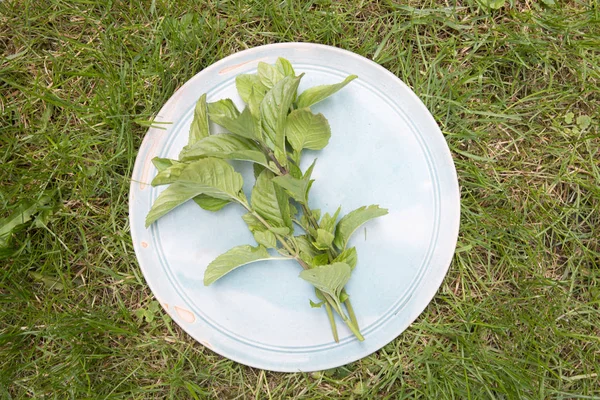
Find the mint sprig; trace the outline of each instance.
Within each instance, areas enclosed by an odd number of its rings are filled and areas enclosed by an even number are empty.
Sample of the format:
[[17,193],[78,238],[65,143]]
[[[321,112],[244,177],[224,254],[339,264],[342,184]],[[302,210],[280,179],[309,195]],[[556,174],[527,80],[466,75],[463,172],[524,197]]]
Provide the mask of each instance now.
[[[359,208],[338,219],[341,207],[332,215],[311,209],[309,205],[310,190],[314,181],[311,177],[315,162],[304,172],[299,167],[303,149],[320,150],[327,145],[331,136],[331,130],[326,118],[321,114],[314,114],[309,107],[337,92],[355,79],[356,75],[350,75],[342,82],[310,88],[298,95],[297,90],[303,74],[297,76],[289,60],[279,58],[274,65],[259,62],[257,74],[243,74],[236,77],[236,86],[241,97],[247,105],[241,113],[230,98],[207,104],[205,93],[200,97],[196,105],[188,143],[181,152],[178,160],[155,158],[153,162],[158,172],[151,185],[171,185],[158,196],[146,218],[146,227],[190,199],[208,211],[217,211],[232,203],[240,205],[248,211],[243,218],[257,242],[257,246],[244,245],[236,246],[218,257],[207,266],[204,278],[205,285],[209,285],[239,267],[256,261],[294,259],[303,269],[299,277],[314,286],[318,302],[310,301],[311,307],[324,307],[328,315],[334,339],[339,341],[334,316],[335,312],[359,340],[363,340],[348,294],[344,288],[357,264],[357,248],[347,246],[351,235],[363,224],[371,219],[387,214],[387,210],[376,205]],[[256,180],[249,200],[242,190],[243,178],[226,160],[241,160],[253,163]],[[210,134],[209,120],[225,128],[229,133]],[[304,232],[295,235],[297,226]]]

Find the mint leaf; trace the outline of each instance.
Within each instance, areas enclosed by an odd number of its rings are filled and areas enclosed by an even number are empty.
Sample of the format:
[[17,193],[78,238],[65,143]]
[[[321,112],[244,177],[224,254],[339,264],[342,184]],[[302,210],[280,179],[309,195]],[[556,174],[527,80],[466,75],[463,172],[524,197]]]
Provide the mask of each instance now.
[[166,169],[179,161],[166,158],[155,157],[151,160],[156,169],[160,172],[164,171]]
[[280,206],[281,195],[277,193],[272,180],[274,175],[270,170],[265,170],[258,176],[251,194],[252,208],[261,216],[270,223],[277,227],[289,227],[287,220],[282,213],[281,204]]
[[290,196],[295,200],[305,204],[308,203],[308,195],[311,185],[312,187],[313,180],[303,178],[299,179],[295,178],[288,174],[274,177],[272,181],[279,186],[285,189]]
[[320,308],[324,303],[324,301],[322,301],[318,303],[316,303],[309,299],[310,304],[311,308]]
[[[256,124],[256,121],[260,121],[261,116],[260,105],[264,97],[265,93],[260,92],[260,91],[253,88],[249,96],[248,103],[248,108],[251,114],[254,118]],[[259,124],[259,128],[258,131],[255,127],[255,131],[260,134],[262,127],[261,129]]]
[[311,259],[317,255],[317,252],[312,243],[310,239],[307,235],[298,235],[293,237],[295,238],[297,244],[300,251],[306,253],[310,258]]
[[[190,164],[168,159],[155,157],[152,161],[159,171],[151,183],[154,186],[168,184],[172,183],[179,179],[181,172]],[[193,199],[199,206],[208,211],[218,211],[231,202],[229,200],[217,199],[203,194],[195,197]]]
[[353,80],[358,77],[355,75],[350,75],[340,83],[328,85],[322,85],[313,87],[306,90],[299,96],[296,104],[299,109],[311,106],[325,99],[335,93],[341,89]]
[[273,88],[274,86],[284,78],[284,74],[282,70],[276,66],[268,64],[264,62],[259,62],[257,70],[258,70],[258,77],[260,81],[263,85],[269,89]]
[[302,178],[303,174],[301,170],[298,166],[293,163],[290,163],[289,166],[288,165],[290,175],[295,178],[300,179]]
[[146,218],[146,227],[173,209],[200,194],[205,194],[219,199],[228,200],[236,200],[240,201],[243,197],[243,192],[241,192],[243,181],[241,175],[234,170],[232,166],[225,161],[213,158],[206,158],[192,163],[184,170],[181,173],[178,180],[172,184],[158,196]]
[[356,249],[355,247],[351,247],[353,248],[346,249],[337,256],[334,260],[334,262],[343,262],[349,265],[351,267],[352,271],[356,266],[358,259]]
[[293,231],[286,227],[270,227],[269,230],[276,234],[283,235],[288,235]]
[[323,229],[319,228],[318,230],[317,228],[317,235],[316,239],[313,243],[313,244],[317,249],[322,250],[328,250],[331,245],[335,237],[334,234]]
[[[311,212],[317,223],[319,223],[321,213],[321,209],[311,209]],[[302,215],[300,219],[302,226],[307,227],[311,226],[311,224],[307,216],[306,215]]]
[[266,167],[260,164],[255,163],[254,165],[253,163],[253,172],[255,180],[258,177]]
[[[167,164],[161,161],[157,161],[160,167],[165,169],[160,170],[156,176],[152,179],[151,185],[155,186],[173,183],[178,179],[182,171],[187,168],[188,164],[172,160],[168,160],[173,162],[171,165],[165,168],[163,167]],[[152,160],[154,164],[154,162],[157,158]]]
[[277,241],[276,237],[274,233],[270,231],[263,231],[257,230],[253,232],[253,235],[258,244],[263,246],[267,248],[277,248]]
[[266,227],[250,212],[243,215],[242,218],[247,225],[249,230],[254,234],[255,231],[262,231],[266,230]]
[[254,141],[232,134],[215,134],[201,140],[190,146],[183,149],[179,157],[181,161],[189,161],[196,160],[207,157],[211,157],[249,161],[260,164],[264,166],[268,166],[268,162],[266,157],[259,147]]
[[328,232],[333,233],[335,228],[335,224],[341,210],[341,205],[336,211],[332,217],[328,212],[322,218],[320,223],[319,224],[320,227]]
[[334,243],[337,248],[344,250],[349,239],[356,229],[369,220],[381,216],[388,214],[388,209],[381,208],[377,205],[372,205],[367,207],[365,206],[359,208],[342,217],[338,224],[337,224]]
[[241,114],[231,99],[224,99],[216,102],[208,103],[208,114],[210,119],[217,124],[222,126],[227,129],[225,125],[227,125],[231,120],[235,120]]
[[236,87],[240,96],[245,103],[249,103],[251,95],[253,91],[257,94],[260,94],[261,99],[268,90],[268,88],[262,84],[257,74],[241,74],[236,77]]
[[193,118],[189,133],[188,145],[193,144],[201,139],[209,136],[209,128],[207,111],[206,94],[203,94],[199,99],[196,104]]
[[342,290],[350,278],[351,274],[351,267],[344,263],[336,262],[336,263],[302,271],[299,276],[304,280],[310,283],[321,291],[330,295],[337,301],[339,301],[339,297]]
[[274,188],[282,217],[285,228],[286,226],[293,233],[292,209],[290,204],[290,200],[289,196],[285,191],[285,190],[278,186],[274,184]]
[[249,139],[260,139],[260,130],[257,130],[257,126],[249,107],[247,107],[240,113],[230,99],[229,99],[209,104],[209,115],[211,120],[231,132]]
[[329,263],[329,258],[327,254],[326,253],[322,253],[312,258],[311,266],[316,267],[326,265]]
[[[260,105],[261,119],[262,127],[266,136],[267,144],[273,150],[277,149],[285,154],[285,124],[288,112],[291,106],[301,78],[285,77],[274,85],[272,89],[266,93]],[[286,163],[286,159],[278,161]]]
[[280,57],[276,60],[275,66],[284,76],[288,76],[295,77],[295,72],[290,62],[284,58]]
[[208,286],[228,273],[237,268],[250,263],[269,259],[272,258],[264,246],[253,247],[248,245],[243,245],[232,248],[218,257],[208,265],[204,275],[204,285]]
[[299,151],[303,149],[320,150],[324,148],[328,143],[331,135],[330,127],[325,117],[321,114],[314,114],[307,108],[303,108],[291,112],[287,117],[285,127],[285,135],[288,141],[294,150]]
[[193,197],[193,201],[205,210],[215,212],[221,210],[225,206],[231,202],[230,200],[220,199],[216,198],[203,194]]
[[257,126],[254,119],[249,107],[246,107],[242,112],[236,119],[228,120],[225,119],[222,121],[224,125],[221,125],[231,132],[247,138],[255,140],[259,140],[261,136],[260,130],[257,130]]

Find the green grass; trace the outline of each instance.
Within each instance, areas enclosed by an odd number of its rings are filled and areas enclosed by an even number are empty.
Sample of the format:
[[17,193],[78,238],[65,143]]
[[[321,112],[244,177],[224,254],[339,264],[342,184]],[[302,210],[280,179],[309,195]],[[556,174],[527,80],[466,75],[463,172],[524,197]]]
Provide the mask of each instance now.
[[[0,5],[0,219],[25,202],[51,197],[36,221],[12,235],[12,254],[0,259],[0,398],[294,398],[551,399],[600,398],[600,133],[600,2],[566,1],[552,7],[536,1],[510,0],[500,10],[490,10],[471,0],[459,2],[411,1],[406,2],[268,1],[22,1],[4,0]],[[409,329],[377,353],[345,367],[313,374],[284,374],[259,371],[224,359],[191,340],[159,309],[143,279],[132,248],[127,217],[129,180],[136,152],[147,129],[135,121],[150,120],[174,91],[200,70],[227,55],[252,46],[284,41],[310,41],[341,47],[375,60],[408,83],[429,107],[442,128],[455,159],[462,193],[462,217],[458,248],[446,279],[432,303]]]

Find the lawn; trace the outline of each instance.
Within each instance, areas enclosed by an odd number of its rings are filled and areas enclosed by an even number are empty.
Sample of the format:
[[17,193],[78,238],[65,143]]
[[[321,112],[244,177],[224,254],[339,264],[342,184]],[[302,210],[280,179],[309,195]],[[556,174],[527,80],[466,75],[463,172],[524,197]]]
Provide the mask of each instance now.
[[[62,0],[28,1],[3,0],[0,5],[0,219],[16,214],[32,218],[0,242],[0,399],[39,398],[262,398],[578,399],[600,398],[600,99],[600,4],[596,1],[508,0],[500,9],[492,9],[472,0],[456,2],[414,1],[174,1]],[[456,254],[437,296],[413,325],[380,351],[351,365],[316,373],[280,374],[253,369],[222,358],[191,339],[159,308],[142,276],[132,247],[128,221],[128,190],[135,156],[150,121],[174,91],[202,69],[234,52],[258,45],[290,41],[318,42],[351,50],[379,63],[402,79],[419,95],[439,123],[454,157],[461,189],[461,225]]]

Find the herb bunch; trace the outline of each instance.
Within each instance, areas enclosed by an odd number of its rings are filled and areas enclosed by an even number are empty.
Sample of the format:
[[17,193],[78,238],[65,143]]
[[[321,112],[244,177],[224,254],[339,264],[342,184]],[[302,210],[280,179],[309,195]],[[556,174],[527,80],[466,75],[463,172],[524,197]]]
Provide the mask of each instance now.
[[[230,98],[207,104],[205,93],[200,97],[195,107],[188,143],[181,152],[178,160],[155,158],[153,162],[158,172],[151,185],[169,185],[157,198],[146,218],[147,227],[170,211],[191,199],[205,210],[218,211],[232,202],[244,207],[247,213],[242,217],[257,242],[257,246],[243,245],[234,247],[211,262],[205,271],[204,284],[209,285],[240,266],[258,261],[288,259],[295,259],[303,269],[299,276],[314,286],[318,302],[309,301],[312,307],[324,307],[327,313],[334,339],[339,341],[334,313],[338,315],[358,339],[363,340],[348,294],[344,288],[357,264],[356,247],[348,247],[349,238],[357,228],[368,220],[387,214],[387,210],[376,205],[358,208],[339,219],[341,207],[332,215],[309,207],[309,192],[314,181],[311,177],[316,159],[305,172],[300,169],[302,149],[321,150],[328,144],[331,132],[327,119],[321,114],[314,114],[309,107],[337,92],[357,77],[353,74],[340,83],[312,87],[298,95],[297,90],[303,74],[297,76],[290,62],[280,57],[274,65],[259,62],[257,74],[241,74],[236,77],[236,87],[246,106],[241,113]],[[242,160],[254,163],[255,183],[249,200],[242,189],[242,176],[225,160]],[[229,133],[210,134],[209,130],[209,120],[225,128]],[[302,233],[295,235],[295,226],[301,228]]]

